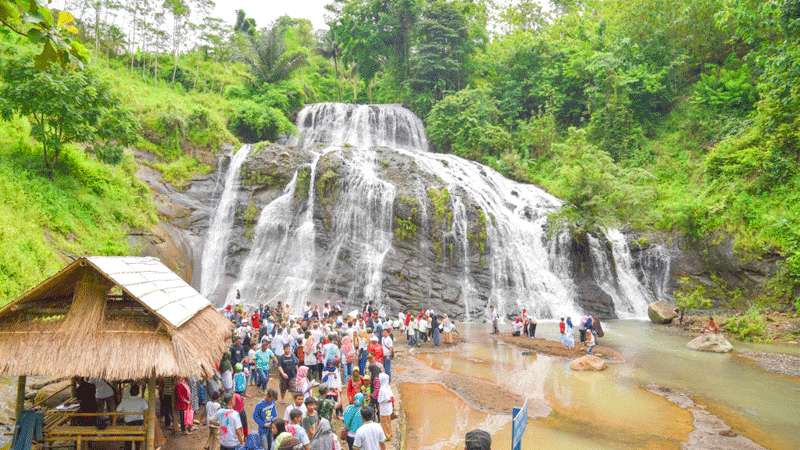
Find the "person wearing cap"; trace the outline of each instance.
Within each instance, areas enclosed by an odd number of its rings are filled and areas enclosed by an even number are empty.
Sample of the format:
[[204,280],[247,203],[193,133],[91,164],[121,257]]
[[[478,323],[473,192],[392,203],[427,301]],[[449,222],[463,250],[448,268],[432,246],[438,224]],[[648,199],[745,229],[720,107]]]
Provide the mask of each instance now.
[[479,429],[474,429],[474,430],[467,432],[465,436],[465,450],[491,450],[491,437],[489,433],[483,430]]

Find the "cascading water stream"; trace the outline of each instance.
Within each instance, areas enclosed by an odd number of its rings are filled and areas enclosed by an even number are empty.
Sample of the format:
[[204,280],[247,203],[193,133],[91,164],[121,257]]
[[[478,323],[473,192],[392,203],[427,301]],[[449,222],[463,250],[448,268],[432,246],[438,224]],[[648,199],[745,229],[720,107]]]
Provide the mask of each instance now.
[[[252,303],[287,302],[299,311],[305,302],[324,298],[334,293],[353,306],[368,300],[379,303],[384,299],[385,259],[395,251],[393,230],[398,183],[397,174],[386,173],[385,157],[411,160],[414,170],[426,176],[416,178],[410,192],[423,214],[418,223],[424,233],[442,232],[442,241],[431,241],[435,251],[450,257],[436,264],[456,266],[458,299],[466,317],[494,305],[502,315],[523,306],[540,319],[581,314],[571,268],[570,253],[571,238],[564,232],[547,236],[548,216],[559,209],[563,202],[535,186],[510,181],[486,166],[451,155],[429,152],[423,125],[413,113],[397,105],[316,104],[305,107],[297,117],[298,133],[291,145],[314,155],[310,165],[297,171],[281,195],[263,208],[255,228],[250,252],[243,261],[238,279],[228,292],[227,301],[232,302],[238,288],[244,301]],[[611,244],[611,253],[593,247],[591,254],[597,286],[611,297],[620,316],[641,317],[654,297],[653,286],[641,284],[623,234],[610,229],[605,237]],[[445,225],[428,221],[431,186],[448,190],[449,212]],[[232,221],[234,201],[222,199],[209,234],[209,244],[226,242],[225,227],[216,223],[218,215]],[[329,170],[335,160],[336,198],[316,198],[318,172]],[[236,189],[238,182],[232,179],[234,160],[225,181],[225,192]],[[325,222],[315,218],[315,210],[325,205],[332,212]],[[432,250],[425,240],[420,240],[418,251]],[[319,233],[329,237],[322,246],[317,240]],[[428,280],[428,291],[439,280]],[[219,265],[225,258],[214,256]],[[208,258],[220,250],[214,247]],[[477,219],[481,232],[475,232]],[[475,245],[476,234],[482,244]]]
[[[244,145],[234,154],[230,156],[230,163],[225,176],[223,189],[211,219],[201,261],[201,293],[208,297],[214,296],[225,273],[226,265],[226,257],[234,222],[237,197],[239,188],[240,169],[250,153],[251,145]],[[221,177],[217,177],[217,184]]]

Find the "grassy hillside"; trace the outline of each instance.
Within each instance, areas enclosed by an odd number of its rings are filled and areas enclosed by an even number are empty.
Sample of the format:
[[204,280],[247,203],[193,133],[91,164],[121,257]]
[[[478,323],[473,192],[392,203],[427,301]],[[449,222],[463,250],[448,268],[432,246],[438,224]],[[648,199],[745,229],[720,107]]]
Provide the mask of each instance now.
[[25,120],[0,121],[0,304],[5,303],[62,267],[68,255],[125,255],[134,251],[128,246],[127,236],[128,230],[149,227],[156,219],[149,189],[134,177],[135,164],[130,157],[116,167],[99,162],[75,147],[67,148],[61,165],[69,173],[59,172],[52,179],[44,175],[39,147],[29,136],[29,126]]
[[[32,138],[29,121],[19,117],[6,121],[0,120],[0,305],[7,302],[61,268],[72,255],[135,255],[139,250],[130,246],[128,232],[148,229],[157,222],[157,217],[150,190],[134,176],[138,164],[148,163],[162,171],[166,179],[181,188],[195,175],[209,170],[209,164],[224,145],[238,143],[225,125],[229,109],[227,100],[218,93],[187,91],[180,85],[143,78],[139,72],[132,72],[120,61],[94,60],[87,67],[112,86],[112,92],[121,99],[124,107],[132,111],[141,129],[137,143],[127,150],[119,164],[109,164],[99,161],[88,146],[67,144],[59,166],[52,177],[47,176],[42,160],[41,145]],[[26,51],[26,44],[9,35],[0,35],[0,55],[13,55]],[[134,148],[155,154],[153,162],[135,158]]]

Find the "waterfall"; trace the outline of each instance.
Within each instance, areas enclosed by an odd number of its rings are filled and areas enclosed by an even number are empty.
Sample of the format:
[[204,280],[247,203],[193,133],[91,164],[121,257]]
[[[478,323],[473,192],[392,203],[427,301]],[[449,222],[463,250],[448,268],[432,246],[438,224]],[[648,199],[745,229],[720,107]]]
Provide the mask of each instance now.
[[[235,212],[239,187],[239,174],[242,165],[246,160],[250,152],[250,145],[244,145],[234,154],[230,156],[230,163],[224,179],[224,185],[209,225],[206,242],[203,248],[201,263],[201,293],[207,297],[214,296],[225,273],[227,252],[235,217]],[[218,172],[216,184],[222,178]]]
[[[306,106],[297,117],[298,134],[290,142],[297,150],[312,155],[311,162],[297,169],[282,194],[264,206],[256,224],[249,252],[244,258],[236,281],[224,297],[231,303],[240,289],[243,301],[250,303],[271,303],[280,300],[300,310],[305,302],[322,300],[334,296],[353,306],[368,300],[380,305],[385,298],[386,258],[395,254],[394,215],[400,189],[420,206],[419,228],[427,235],[442,233],[441,241],[419,239],[418,252],[437,252],[436,267],[428,267],[431,278],[447,270],[456,293],[449,302],[458,302],[466,318],[494,305],[502,315],[523,307],[539,318],[582,314],[571,251],[572,239],[567,231],[547,236],[548,216],[559,209],[563,202],[540,188],[506,179],[491,168],[453,155],[429,152],[423,125],[415,115],[399,105],[351,105],[326,103]],[[622,317],[643,317],[648,303],[660,295],[653,280],[667,277],[645,273],[641,261],[633,261],[623,233],[609,229],[604,237],[611,247],[604,250],[597,237],[589,238],[595,286],[613,298],[615,311]],[[203,255],[203,267],[216,267],[203,281],[203,293],[214,292],[224,267],[225,247],[230,237],[240,167],[248,147],[233,157]],[[431,188],[448,189],[441,201],[447,203],[448,215],[443,224],[431,219]],[[317,180],[323,181],[335,163],[335,198],[318,193]],[[387,158],[410,161],[414,174],[389,173]],[[445,281],[433,278],[419,282],[422,298]],[[475,226],[480,228],[480,254],[475,252]],[[331,214],[323,220],[317,215],[323,208]],[[427,260],[414,254],[415,264]]]

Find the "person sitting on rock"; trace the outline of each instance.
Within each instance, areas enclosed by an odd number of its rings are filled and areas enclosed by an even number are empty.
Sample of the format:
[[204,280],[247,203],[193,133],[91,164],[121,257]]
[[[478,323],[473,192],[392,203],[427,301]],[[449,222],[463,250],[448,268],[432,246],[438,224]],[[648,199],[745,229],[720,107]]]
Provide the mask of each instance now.
[[704,329],[703,330],[703,334],[719,334],[721,330],[717,323],[714,320],[713,316],[709,316],[709,319]]

